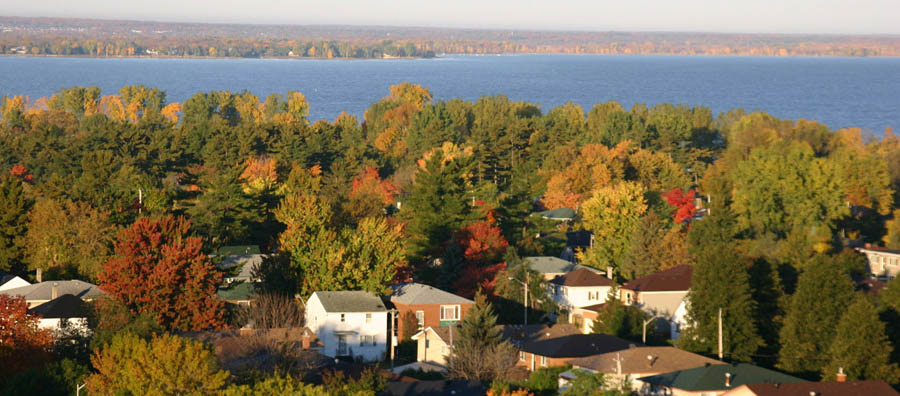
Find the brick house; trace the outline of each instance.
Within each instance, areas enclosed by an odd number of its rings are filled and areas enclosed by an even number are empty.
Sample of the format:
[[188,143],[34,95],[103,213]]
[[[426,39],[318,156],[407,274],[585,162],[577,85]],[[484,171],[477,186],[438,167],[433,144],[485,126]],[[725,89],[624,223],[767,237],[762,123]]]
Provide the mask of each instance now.
[[456,326],[474,304],[474,301],[453,294],[428,285],[411,282],[392,285],[392,292],[389,298],[390,302],[397,311],[397,319],[395,335],[401,340],[407,339],[415,333],[428,327],[436,328],[452,326]]

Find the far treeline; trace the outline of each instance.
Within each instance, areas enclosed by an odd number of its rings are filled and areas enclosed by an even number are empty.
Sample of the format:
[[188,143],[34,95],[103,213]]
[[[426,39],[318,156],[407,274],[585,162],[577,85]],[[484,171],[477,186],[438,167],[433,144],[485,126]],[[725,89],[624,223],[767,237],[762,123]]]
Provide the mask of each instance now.
[[507,31],[434,28],[197,24],[45,18],[0,17],[0,50],[3,54],[114,57],[133,56],[200,57],[298,57],[333,58],[433,57],[437,54],[504,54],[527,53],[695,55],[718,56],[900,56],[900,38],[893,36],[870,36],[696,33]]
[[[612,267],[619,283],[685,263],[695,266],[688,327],[678,345],[691,351],[715,352],[717,310],[724,309],[725,355],[729,360],[754,361],[811,378],[828,378],[842,366],[851,378],[876,378],[900,384],[900,355],[891,347],[900,341],[900,288],[891,283],[878,295],[858,291],[854,280],[866,277],[864,259],[849,246],[869,243],[900,250],[900,140],[889,129],[879,138],[864,138],[858,128],[833,131],[816,121],[778,119],[768,114],[737,109],[715,115],[706,107],[665,104],[627,108],[611,100],[586,111],[573,102],[547,110],[502,96],[435,101],[428,89],[404,82],[369,107],[362,121],[344,113],[332,121],[308,122],[309,104],[301,93],[272,94],[263,100],[247,92],[201,92],[182,103],[167,103],[165,92],[144,86],[128,86],[106,97],[95,86],[66,88],[49,98],[4,97],[0,112],[0,270],[31,277],[40,268],[47,278],[92,280],[135,314],[148,314],[166,330],[196,330],[225,326],[229,319],[214,292],[222,277],[206,255],[225,245],[259,245],[269,256],[260,270],[260,291],[306,296],[317,290],[365,290],[384,293],[391,282],[414,279],[470,298],[480,290],[496,303],[501,324],[521,321],[521,284],[509,278],[525,275],[510,268],[526,256],[560,256],[568,244],[567,234],[590,231],[594,240],[573,252],[582,264],[605,270]],[[532,310],[554,310],[542,284],[531,282]],[[534,213],[559,208],[574,209],[575,220],[559,223]],[[164,280],[162,267],[184,269],[188,280]]]

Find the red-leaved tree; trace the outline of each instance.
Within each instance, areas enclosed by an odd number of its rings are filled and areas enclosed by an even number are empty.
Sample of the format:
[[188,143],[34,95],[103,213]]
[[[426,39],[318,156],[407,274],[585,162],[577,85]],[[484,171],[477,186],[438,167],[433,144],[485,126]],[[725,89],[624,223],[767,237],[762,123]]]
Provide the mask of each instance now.
[[107,261],[99,277],[100,288],[135,313],[148,313],[155,317],[161,326],[169,330],[192,331],[222,326],[224,322],[223,302],[217,298],[216,291],[222,277],[204,253],[200,239],[187,236],[191,223],[181,217],[169,216],[154,220],[142,218],[118,234],[115,246],[115,257]]
[[40,317],[28,314],[28,305],[23,296],[12,296],[0,294],[0,385],[16,374],[31,368],[36,368],[51,360],[51,351],[52,335],[50,331],[38,327]]
[[496,296],[495,287],[497,280],[496,275],[501,271],[505,269],[507,265],[505,262],[487,266],[479,266],[468,263],[461,273],[459,277],[453,284],[453,288],[458,295],[468,298],[473,298],[479,289],[487,296]]
[[482,220],[469,224],[457,233],[457,241],[463,250],[463,254],[466,261],[471,264],[480,265],[495,263],[501,259],[508,246],[508,241],[504,238],[500,229],[494,225],[490,218],[487,220]]
[[693,189],[685,193],[680,188],[676,188],[671,191],[663,195],[669,205],[676,208],[673,221],[677,224],[680,224],[694,216],[696,212],[696,207],[694,203],[695,193]]

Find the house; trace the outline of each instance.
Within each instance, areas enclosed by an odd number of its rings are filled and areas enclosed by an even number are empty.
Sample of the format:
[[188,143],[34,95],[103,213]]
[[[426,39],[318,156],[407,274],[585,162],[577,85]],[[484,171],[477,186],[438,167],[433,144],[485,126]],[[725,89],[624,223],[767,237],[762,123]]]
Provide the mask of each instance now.
[[900,250],[893,250],[875,247],[867,243],[864,248],[855,249],[866,256],[867,262],[867,270],[870,276],[880,279],[889,280],[895,278],[900,272]]
[[[632,389],[639,388],[636,379],[643,377],[696,368],[708,365],[725,364],[719,361],[669,346],[657,347],[644,346],[646,347],[637,347],[576,359],[570,362],[574,369],[578,369],[593,373],[601,373],[617,387],[628,380]],[[570,379],[575,376],[573,372],[567,372],[560,375],[560,377]]]
[[543,218],[546,219],[563,222],[564,221],[568,222],[573,221],[576,215],[575,210],[568,208],[560,208],[536,213]]
[[458,330],[453,326],[448,326],[444,327],[427,327],[411,337],[417,342],[417,362],[425,363],[438,366],[442,368],[446,366],[446,358],[450,353],[451,348],[453,344],[454,333],[458,334]]
[[627,349],[636,343],[606,334],[582,334],[574,324],[540,325],[509,325],[503,326],[504,337],[508,339],[519,351],[519,360],[516,365],[532,371],[542,367],[562,366],[578,358]]
[[55,331],[59,330],[76,329],[81,332],[88,332],[88,325],[89,307],[82,299],[71,294],[64,294],[56,298],[32,308],[27,311],[31,314],[40,316],[38,327]]
[[635,279],[623,285],[620,290],[620,298],[627,305],[636,305],[648,314],[657,316],[663,320],[657,322],[659,331],[669,331],[671,339],[677,340],[680,335],[681,327],[685,325],[686,304],[685,299],[690,289],[693,272],[693,267],[689,265],[682,265]]
[[259,281],[255,274],[266,255],[261,254],[258,246],[252,245],[243,245],[241,246],[225,246],[218,249],[212,257],[223,257],[222,261],[218,264],[219,269],[223,270],[228,274],[224,279],[226,283],[238,281],[251,282],[255,282]]
[[548,293],[561,308],[568,310],[581,307],[596,305],[606,301],[615,283],[610,279],[586,268],[581,268],[563,275],[558,276],[549,282],[548,287]]
[[712,364],[686,370],[681,370],[658,375],[640,378],[636,382],[641,386],[635,388],[642,394],[661,394],[677,396],[717,396],[743,385],[772,383],[773,384],[785,384],[807,381],[786,374],[745,363],[737,363],[733,364]]
[[568,322],[573,324],[580,329],[583,334],[591,333],[593,325],[599,314],[605,307],[606,302],[598,304],[582,307],[571,308],[568,312]]
[[784,383],[767,383],[742,385],[721,395],[726,396],[783,396],[804,395],[827,396],[872,396],[877,395],[892,396],[900,396],[900,394],[884,381],[877,380],[868,380],[864,381],[834,382],[806,382]]
[[317,334],[324,346],[320,352],[328,357],[337,357],[360,358],[366,361],[374,361],[383,360],[388,350],[388,334],[389,312],[380,298],[371,293],[363,291],[317,291],[310,296],[306,304],[305,318],[307,327]]
[[557,277],[579,269],[584,268],[598,273],[602,272],[592,268],[576,264],[559,258],[547,256],[535,256],[533,257],[526,257],[522,259],[523,263],[527,265],[527,268],[538,273],[543,277],[545,281],[550,281]]
[[0,294],[6,294],[12,296],[23,296],[31,308],[57,298],[62,295],[69,294],[76,296],[83,300],[88,301],[101,297],[106,294],[95,285],[78,280],[60,280],[56,281],[47,281],[20,287],[3,290],[0,290]]
[[32,284],[18,276],[2,272],[0,272],[0,291],[15,288],[26,286]]
[[474,304],[474,301],[467,299],[431,286],[412,282],[391,285],[392,291],[389,298],[390,302],[397,311],[397,324],[394,336],[404,339],[427,327],[437,328],[441,327],[456,326]]

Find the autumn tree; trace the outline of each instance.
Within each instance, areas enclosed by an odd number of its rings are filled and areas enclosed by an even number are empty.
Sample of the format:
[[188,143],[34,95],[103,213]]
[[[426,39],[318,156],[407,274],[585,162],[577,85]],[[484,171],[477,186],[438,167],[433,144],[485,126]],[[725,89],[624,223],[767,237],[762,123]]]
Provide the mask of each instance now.
[[38,328],[39,317],[28,313],[29,305],[22,296],[14,297],[0,293],[0,386],[17,373],[33,368],[38,368],[51,359],[52,335],[49,330]]
[[680,189],[677,188],[663,195],[667,203],[675,209],[673,221],[677,224],[680,224],[692,218],[696,212],[696,207],[694,201],[695,195],[695,191],[691,190],[685,193]]
[[388,180],[382,180],[376,168],[369,166],[365,166],[358,176],[353,179],[347,202],[343,206],[343,210],[353,219],[358,220],[366,217],[379,216],[383,216],[386,207],[394,203],[395,197],[400,194],[400,189]]
[[893,350],[893,346],[885,333],[885,324],[879,319],[878,312],[875,306],[867,297],[857,294],[837,324],[834,337],[825,355],[827,362],[822,369],[823,380],[833,380],[839,369],[843,369],[849,380],[882,380],[895,385],[900,379],[900,369],[897,364],[890,362],[890,356]]
[[612,263],[620,268],[628,248],[630,238],[640,224],[640,218],[647,209],[647,205],[643,195],[645,190],[641,185],[631,182],[623,182],[612,186],[599,188],[594,192],[592,197],[584,203],[582,211],[582,221],[585,228],[593,233],[594,239],[593,246],[582,255],[588,258],[586,264],[606,269],[602,262]]
[[638,226],[629,237],[629,242],[624,258],[621,263],[620,273],[630,280],[662,270],[689,263],[691,257],[688,251],[686,233],[681,225],[674,225],[662,219],[653,211],[649,211],[641,218]]
[[900,210],[895,210],[893,213],[893,217],[885,223],[886,233],[883,239],[885,246],[890,249],[900,249]]
[[169,330],[199,330],[222,325],[224,314],[222,301],[217,298],[216,291],[222,276],[214,267],[207,255],[203,253],[201,239],[188,236],[190,222],[180,217],[170,216],[153,220],[142,217],[130,227],[119,232],[115,246],[115,256],[106,262],[98,278],[100,288],[135,313],[148,313],[154,316],[158,323]]
[[30,200],[26,197],[21,180],[11,175],[1,175],[0,180],[0,270],[16,272],[21,271],[24,252],[24,237],[27,227],[27,214],[31,204]]
[[221,393],[229,377],[229,373],[219,368],[214,352],[202,343],[178,336],[165,334],[146,340],[128,333],[124,333],[114,337],[110,344],[96,351],[91,358],[91,362],[96,372],[87,379],[87,389],[92,394],[105,395],[128,394],[162,394],[215,395]]

